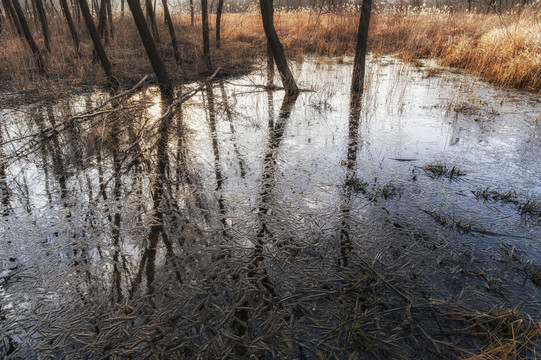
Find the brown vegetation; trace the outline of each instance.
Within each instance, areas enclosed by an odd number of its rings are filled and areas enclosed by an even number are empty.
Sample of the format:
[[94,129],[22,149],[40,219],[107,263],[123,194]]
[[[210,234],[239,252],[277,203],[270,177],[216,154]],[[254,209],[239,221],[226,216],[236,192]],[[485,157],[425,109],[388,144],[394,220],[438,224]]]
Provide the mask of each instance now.
[[[503,14],[486,14],[427,9],[375,12],[370,25],[369,49],[378,54],[396,54],[405,61],[415,61],[420,58],[436,58],[443,65],[462,68],[471,73],[479,75],[500,86],[509,86],[537,91],[541,89],[541,1]],[[15,28],[8,28],[0,34],[2,49],[0,57],[0,79],[13,90],[22,91],[43,90],[44,86],[54,86],[56,94],[85,85],[104,84],[103,75],[98,65],[92,61],[92,45],[87,33],[80,24],[78,30],[81,35],[81,57],[75,53],[67,26],[63,18],[55,17],[49,21],[51,52],[44,54],[48,78],[41,76],[37,73],[34,59],[27,45],[19,40]],[[308,10],[297,12],[277,12],[274,19],[275,27],[289,57],[300,60],[304,54],[332,56],[354,55],[358,16],[355,12],[329,13]],[[213,48],[211,54],[214,68],[220,67],[230,74],[249,70],[255,57],[266,54],[266,42],[259,12],[238,14],[222,14],[222,45],[220,49]],[[189,14],[172,14],[172,21],[179,35],[178,44],[181,57],[180,65],[175,61],[170,43],[159,43],[160,51],[174,82],[195,80],[208,72],[204,61],[200,17],[191,28]],[[115,16],[115,36],[106,47],[115,75],[123,86],[129,86],[146,74],[152,71],[131,17]],[[37,27],[33,29],[39,47],[44,48],[43,38]],[[164,35],[168,32],[166,24],[158,20],[159,31]],[[209,23],[214,24],[215,17],[211,16]]]

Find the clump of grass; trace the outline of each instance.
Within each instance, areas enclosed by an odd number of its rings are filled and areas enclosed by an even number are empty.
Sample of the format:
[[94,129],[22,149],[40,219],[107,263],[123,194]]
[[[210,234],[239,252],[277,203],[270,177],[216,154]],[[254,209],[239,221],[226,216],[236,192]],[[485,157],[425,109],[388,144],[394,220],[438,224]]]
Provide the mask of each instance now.
[[428,173],[432,177],[445,177],[451,180],[458,177],[466,175],[464,172],[455,166],[452,166],[450,169],[446,164],[439,162],[418,167]]
[[484,312],[458,312],[447,315],[453,318],[459,318],[464,320],[471,325],[463,329],[473,336],[482,338],[489,344],[478,351],[478,353],[469,357],[468,360],[509,359],[534,359],[536,354],[539,350],[539,346],[538,341],[541,335],[541,322],[533,319],[529,316],[522,316],[520,308],[510,309],[496,307]]
[[434,211],[421,210],[432,217],[436,222],[442,226],[446,227],[461,234],[466,234],[471,232],[473,224],[469,221],[465,221],[464,219],[457,219],[453,217],[448,218],[445,214],[440,214]]
[[521,214],[540,215],[541,213],[541,201],[537,201],[533,199],[529,199],[524,203],[519,205],[519,210]]
[[517,197],[516,192],[512,191],[502,191],[490,189],[490,186],[488,186],[484,189],[476,190],[472,191],[477,200],[482,200],[486,201],[491,200],[508,201],[513,202]]
[[357,193],[367,194],[367,190],[369,185],[366,181],[355,176],[353,176],[347,179],[345,184],[347,189],[351,190],[352,192]]

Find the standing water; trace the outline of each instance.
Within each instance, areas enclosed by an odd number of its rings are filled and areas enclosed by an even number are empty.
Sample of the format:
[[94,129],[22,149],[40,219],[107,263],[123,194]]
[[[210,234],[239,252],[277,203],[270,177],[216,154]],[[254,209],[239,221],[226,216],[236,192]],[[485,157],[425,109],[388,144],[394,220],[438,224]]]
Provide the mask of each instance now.
[[[453,73],[429,63],[417,70],[390,57],[370,60],[364,96],[360,99],[349,96],[351,61],[309,59],[292,67],[304,91],[295,99],[283,99],[283,91],[267,91],[262,70],[240,78],[216,81],[196,93],[181,105],[162,101],[156,87],[117,97],[98,92],[73,97],[53,104],[44,102],[2,111],[0,130],[0,187],[2,196],[0,232],[0,356],[11,358],[212,358],[221,357],[298,358],[364,357],[375,358],[427,358],[464,356],[489,341],[471,324],[472,314],[514,311],[515,316],[540,318],[541,254],[541,107],[539,97],[530,93],[497,89],[472,77]],[[524,352],[530,356],[541,349],[535,341]]]

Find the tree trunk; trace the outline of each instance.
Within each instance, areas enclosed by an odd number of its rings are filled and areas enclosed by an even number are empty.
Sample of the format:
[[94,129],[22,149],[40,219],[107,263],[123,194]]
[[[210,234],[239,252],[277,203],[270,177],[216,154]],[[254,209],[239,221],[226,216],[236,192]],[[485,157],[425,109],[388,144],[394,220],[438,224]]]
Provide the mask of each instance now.
[[287,63],[285,56],[284,49],[275,30],[273,23],[273,0],[259,0],[264,30],[266,35],[267,41],[271,48],[275,63],[280,75],[287,96],[294,96],[298,94],[299,90]]
[[112,7],[111,0],[106,0],[107,17],[109,24],[108,23],[109,36],[111,40],[114,38],[113,19]]
[[218,3],[217,7],[216,22],[216,48],[219,49],[221,44],[220,43],[221,19],[223,7],[224,0],[219,0]]
[[194,7],[193,0],[190,0],[190,7],[191,23],[192,28],[194,25]]
[[129,6],[142,41],[155,74],[162,93],[166,96],[170,96],[172,93],[172,85],[168,75],[163,61],[159,54],[145,19],[140,5],[139,0],[127,0]]
[[202,20],[203,47],[204,59],[208,71],[210,71],[212,67],[211,65],[210,48],[209,33],[208,10],[208,0],[201,0]]
[[118,80],[114,76],[112,72],[112,68],[104,48],[102,44],[98,33],[94,23],[86,0],[78,0],[79,4],[85,23],[87,27],[95,49],[103,68],[106,75],[109,86],[115,91],[117,90],[119,85]]
[[181,65],[181,58],[179,49],[172,20],[169,11],[168,7],[167,0],[162,0],[162,2],[164,13],[165,20],[168,26],[169,32],[170,34],[172,47],[174,55],[177,65]]
[[152,34],[154,38],[154,40],[158,45],[160,42],[159,33],[158,31],[156,19],[151,0],[145,0],[146,12],[148,13],[146,14],[150,24],[152,30]]
[[26,39],[26,40],[30,47],[39,70],[43,74],[45,74],[45,67],[43,59],[41,53],[34,40],[27,22],[24,15],[22,8],[18,0],[12,0],[12,5],[17,16],[23,33]]
[[274,86],[274,77],[275,73],[274,64],[274,60],[272,50],[269,43],[267,41],[267,85],[268,89],[272,89]]
[[22,27],[19,20],[17,15],[10,1],[11,0],[2,0],[2,4],[3,4],[6,15],[9,17],[17,32],[19,36],[19,37],[23,38],[24,34],[23,35]]
[[108,44],[108,37],[106,34],[107,29],[105,28],[107,27],[106,18],[107,14],[106,13],[106,0],[101,0],[100,2],[100,6],[98,12],[98,22],[97,31],[100,37],[100,38],[104,40],[104,44]]
[[79,52],[80,44],[78,35],[75,28],[74,24],[68,5],[67,0],[59,0],[62,10],[67,22],[72,38],[74,42],[75,50],[78,56],[79,56]]
[[357,42],[354,61],[354,66],[353,70],[351,91],[354,93],[362,93],[364,88],[365,65],[366,61],[367,47],[368,34],[372,3],[372,0],[362,0],[361,11],[359,22],[357,38]]

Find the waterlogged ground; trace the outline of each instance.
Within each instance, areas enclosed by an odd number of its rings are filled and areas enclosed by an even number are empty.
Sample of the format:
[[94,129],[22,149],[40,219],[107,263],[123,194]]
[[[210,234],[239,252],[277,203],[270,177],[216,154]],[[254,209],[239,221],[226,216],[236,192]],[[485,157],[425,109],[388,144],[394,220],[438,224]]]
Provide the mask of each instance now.
[[[538,95],[494,88],[474,78],[451,73],[432,64],[414,69],[391,58],[370,61],[363,100],[349,96],[351,60],[306,60],[292,66],[303,91],[297,99],[283,100],[283,91],[267,91],[265,69],[241,78],[215,81],[179,106],[163,101],[155,88],[114,98],[105,93],[86,94],[55,103],[42,103],[1,111],[0,187],[2,192],[0,231],[0,357],[15,358],[299,358],[437,358],[466,357],[483,352],[501,356],[490,344],[527,344],[519,350],[524,358],[535,358],[541,347],[535,336],[541,307],[541,105]],[[178,95],[199,86],[195,84],[178,90]]]

